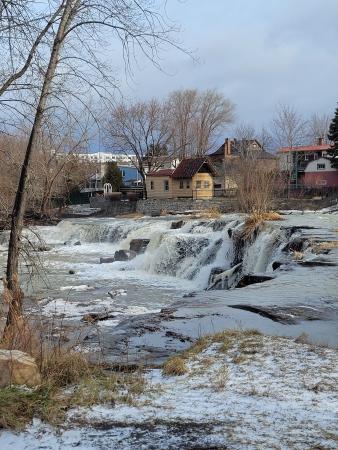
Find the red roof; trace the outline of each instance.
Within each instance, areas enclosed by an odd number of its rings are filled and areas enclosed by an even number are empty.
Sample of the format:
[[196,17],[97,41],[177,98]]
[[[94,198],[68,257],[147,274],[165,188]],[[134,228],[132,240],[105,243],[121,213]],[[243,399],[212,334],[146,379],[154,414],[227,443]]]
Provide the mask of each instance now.
[[205,164],[209,166],[210,172],[214,175],[216,175],[216,171],[214,167],[209,160],[205,157],[198,157],[196,158],[188,158],[181,161],[176,169],[162,169],[152,172],[148,173],[148,177],[158,177],[167,176],[178,179],[183,178],[192,178],[201,168]]
[[175,170],[176,169],[159,169],[159,170],[152,172],[150,172],[146,175],[149,176],[156,177],[167,176],[171,176]]
[[293,148],[287,147],[283,147],[278,150],[278,153],[299,152],[306,152],[321,151],[325,151],[330,149],[332,147],[328,144],[324,144],[322,145],[300,146],[292,147]]

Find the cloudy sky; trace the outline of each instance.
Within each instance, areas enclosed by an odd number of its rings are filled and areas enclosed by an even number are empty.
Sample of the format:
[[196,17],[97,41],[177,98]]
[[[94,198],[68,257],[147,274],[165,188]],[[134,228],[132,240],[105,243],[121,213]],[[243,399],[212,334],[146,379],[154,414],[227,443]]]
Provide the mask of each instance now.
[[172,90],[182,88],[217,89],[221,91],[237,105],[236,112],[238,122],[246,122],[258,127],[269,122],[278,103],[286,103],[292,105],[305,115],[309,115],[315,112],[332,114],[338,100],[338,0],[168,0],[168,16],[181,25],[182,31],[179,37],[185,47],[193,50],[194,56],[200,61],[194,62],[188,55],[170,49],[162,55],[163,59],[162,64],[163,72],[159,71],[146,61],[141,59],[132,79],[122,85],[122,93],[130,98],[145,99],[155,96],[162,97]]

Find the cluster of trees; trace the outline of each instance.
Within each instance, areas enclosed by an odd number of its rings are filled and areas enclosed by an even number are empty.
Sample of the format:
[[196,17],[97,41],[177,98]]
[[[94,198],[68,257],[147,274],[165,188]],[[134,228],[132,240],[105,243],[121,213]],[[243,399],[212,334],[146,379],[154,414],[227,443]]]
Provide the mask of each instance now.
[[97,120],[88,104],[89,96],[98,96],[103,107],[111,104],[113,91],[116,86],[116,80],[112,78],[113,70],[107,66],[107,53],[103,55],[100,50],[108,40],[115,46],[119,43],[126,71],[132,67],[130,63],[138,50],[154,64],[158,61],[159,52],[165,45],[179,46],[173,37],[173,32],[178,31],[167,21],[164,9],[165,2],[148,0],[62,0],[35,2],[29,0],[15,1],[0,0],[0,132],[10,134],[18,127],[25,131],[23,156],[11,216],[11,228],[5,281],[7,302],[9,307],[5,332],[6,336],[22,316],[22,295],[19,282],[18,269],[23,221],[28,195],[28,188],[33,158],[51,119],[58,129],[65,120],[74,120],[81,129],[80,109],[84,108]]
[[155,170],[163,163],[163,159],[176,157],[182,159],[186,157],[206,155],[214,146],[226,126],[232,122],[234,117],[234,104],[221,93],[214,90],[198,91],[198,89],[173,91],[162,101],[155,99],[144,102],[122,102],[111,109],[106,125],[106,141],[108,146],[116,151],[135,155],[133,162],[139,171],[145,187],[146,173]]

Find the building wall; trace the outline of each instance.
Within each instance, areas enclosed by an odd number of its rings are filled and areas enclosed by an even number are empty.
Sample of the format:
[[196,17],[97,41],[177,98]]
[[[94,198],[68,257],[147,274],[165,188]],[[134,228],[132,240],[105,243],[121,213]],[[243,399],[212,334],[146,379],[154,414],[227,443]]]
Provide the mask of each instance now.
[[172,198],[192,198],[192,180],[188,178],[184,179],[172,179]]
[[322,157],[316,160],[309,162],[306,167],[303,175],[300,181],[304,186],[309,187],[321,187],[332,188],[338,187],[338,172],[335,168],[331,167],[330,160]]
[[[197,173],[192,179],[193,198],[196,199],[205,199],[212,198],[213,196],[213,185],[214,181],[212,176],[208,173]],[[198,186],[197,188],[199,182],[200,184],[200,189]],[[206,182],[208,185],[208,187],[205,186]]]
[[[172,180],[170,177],[166,176],[148,176],[146,179],[146,184],[147,194],[148,198],[172,198]],[[164,190],[164,182],[167,180],[169,184],[169,190],[167,191]],[[153,183],[153,189],[151,189],[151,183]]]

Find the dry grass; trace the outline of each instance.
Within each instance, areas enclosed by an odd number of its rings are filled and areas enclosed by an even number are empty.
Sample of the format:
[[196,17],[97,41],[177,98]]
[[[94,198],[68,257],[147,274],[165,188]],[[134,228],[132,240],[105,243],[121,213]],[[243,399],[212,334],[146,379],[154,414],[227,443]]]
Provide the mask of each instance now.
[[338,249],[338,241],[328,241],[324,242],[316,243],[313,247],[314,252],[320,253],[321,252],[336,249]]
[[221,217],[222,214],[221,213],[218,207],[213,207],[203,210],[202,210],[197,214],[195,215],[201,218],[213,219],[217,219]]
[[181,356],[173,356],[167,360],[163,366],[162,372],[164,375],[171,376],[180,376],[185,374],[188,372],[188,368],[187,368],[185,359]]
[[229,371],[227,366],[224,366],[220,368],[213,380],[215,390],[218,391],[224,390],[228,382],[229,378]]
[[241,233],[241,237],[245,239],[250,239],[254,234],[260,230],[265,221],[269,221],[286,220],[278,212],[271,211],[267,212],[253,212],[252,214],[248,215],[245,221],[243,229]]
[[294,260],[299,261],[303,260],[304,258],[304,253],[302,252],[296,251],[295,250],[292,254]]

